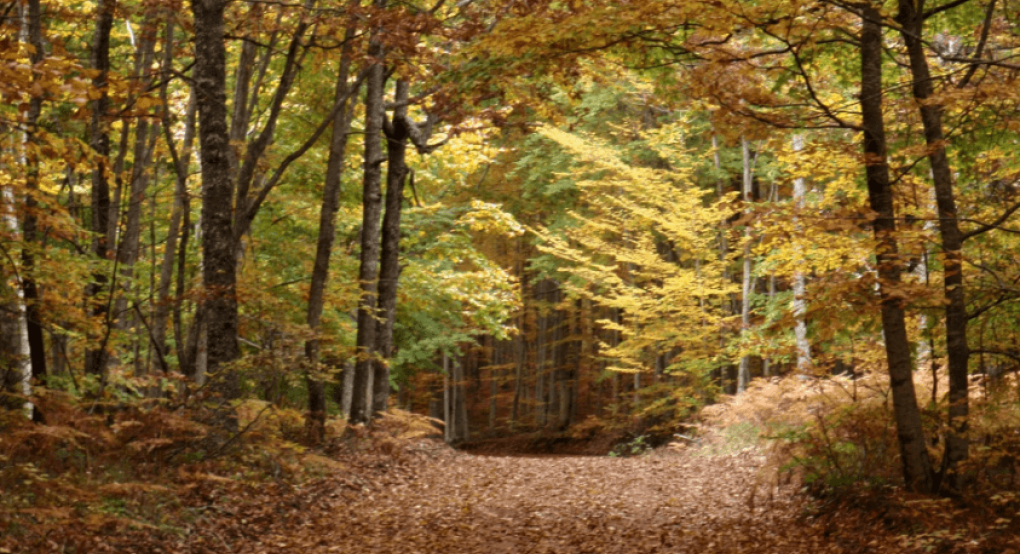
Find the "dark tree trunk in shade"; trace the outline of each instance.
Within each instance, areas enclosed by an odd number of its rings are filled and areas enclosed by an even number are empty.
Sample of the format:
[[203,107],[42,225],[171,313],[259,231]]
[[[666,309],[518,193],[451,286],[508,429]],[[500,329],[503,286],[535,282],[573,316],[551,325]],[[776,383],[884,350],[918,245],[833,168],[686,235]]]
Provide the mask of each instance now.
[[395,108],[391,125],[386,125],[387,169],[387,189],[385,201],[385,213],[382,224],[381,251],[378,292],[378,310],[380,319],[377,326],[375,341],[375,350],[380,357],[376,362],[374,368],[372,413],[377,414],[386,410],[391,390],[389,364],[393,354],[393,331],[396,313],[397,294],[400,270],[399,261],[400,225],[405,181],[409,172],[406,162],[407,142],[410,134],[406,125],[407,111],[406,103],[409,96],[409,83],[399,79],[396,84],[395,104],[399,107]]
[[[306,359],[312,371],[316,371],[320,360],[319,328],[324,305],[325,289],[328,281],[330,256],[336,232],[336,216],[340,203],[340,186],[353,111],[345,105],[338,113],[333,122],[331,138],[322,198],[316,253],[310,285],[306,323],[313,335],[305,344]],[[312,432],[319,438],[323,437],[326,408],[325,384],[322,380],[309,376],[307,383],[309,391],[309,411],[315,424]],[[352,51],[352,41],[356,30],[352,25],[346,32],[335,88],[335,103],[350,97],[348,80]],[[354,102],[347,100],[353,108]]]
[[912,374],[913,368],[902,299],[894,293],[900,283],[903,270],[899,261],[893,196],[890,184],[883,113],[881,16],[875,8],[869,6],[865,8],[860,39],[861,63],[861,86],[860,97],[867,182],[870,206],[877,215],[873,223],[881,300],[881,314],[893,401],[894,413],[906,486],[911,490],[924,493],[931,491],[933,486],[933,471],[925,443]]
[[[107,79],[110,67],[109,50],[115,0],[100,0],[97,6],[97,17],[93,39],[91,65],[98,73],[91,83],[99,92],[99,97],[93,102],[90,132],[90,146],[97,159],[91,174],[91,229],[93,233],[92,252],[100,260],[108,258],[108,231],[110,207],[109,178],[107,171],[110,152],[109,132],[106,127],[105,117],[109,107],[109,98],[107,92]],[[105,368],[105,351],[101,347],[85,350],[85,372],[93,374],[102,374]],[[95,298],[107,283],[107,276],[100,270],[93,277],[95,282],[86,289],[87,298]],[[104,302],[96,301],[91,314],[105,319],[107,307]],[[92,336],[92,340],[99,342],[101,337]]]
[[201,307],[207,332],[208,371],[215,383],[212,388],[228,399],[236,398],[241,394],[238,376],[224,367],[240,357],[236,289],[236,250],[233,232],[233,185],[230,173],[226,95],[225,91],[226,53],[224,42],[224,0],[192,0],[195,40],[194,86],[197,99],[201,151],[202,199],[202,235],[204,299]]
[[[383,49],[378,37],[378,31],[373,31],[374,35],[369,48],[369,57],[377,61],[369,70],[367,78],[365,107],[366,111],[363,188],[363,205],[359,278],[361,293],[357,318],[357,361],[355,366],[350,419],[352,423],[365,423],[369,419],[371,407],[368,402],[370,377],[373,367],[376,330],[379,253],[380,245],[380,224],[382,208],[381,186],[382,174],[382,165],[386,160],[382,151],[381,136],[385,114],[384,97],[385,76],[382,63]],[[386,0],[376,0],[376,5],[383,8]]]
[[902,25],[901,34],[907,49],[911,73],[913,95],[917,101],[924,132],[933,179],[944,257],[944,293],[946,300],[946,346],[949,380],[949,429],[941,473],[951,477],[942,484],[957,491],[963,484],[953,473],[960,463],[966,460],[969,454],[969,443],[967,436],[969,404],[968,391],[968,365],[970,353],[967,338],[968,321],[962,260],[963,236],[960,228],[953,186],[953,176],[946,152],[941,107],[928,101],[934,94],[933,81],[921,39],[923,28],[923,2],[917,3],[913,0],[899,0],[898,22]]

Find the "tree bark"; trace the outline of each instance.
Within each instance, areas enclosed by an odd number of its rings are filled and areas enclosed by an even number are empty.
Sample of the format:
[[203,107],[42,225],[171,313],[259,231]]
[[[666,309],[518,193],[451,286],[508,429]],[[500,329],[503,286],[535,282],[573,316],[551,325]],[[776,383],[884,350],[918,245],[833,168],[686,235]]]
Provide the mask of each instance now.
[[[39,242],[37,212],[40,208],[35,195],[39,188],[39,162],[36,148],[27,148],[35,141],[36,129],[41,114],[43,97],[34,94],[30,101],[25,123],[25,138],[26,184],[28,191],[25,200],[25,213],[22,223],[22,252],[21,283],[25,309],[25,325],[28,337],[29,357],[32,369],[32,374],[41,384],[45,384],[47,375],[45,345],[40,304],[41,299],[34,272],[36,243]],[[42,38],[42,14],[39,0],[28,0],[25,22],[27,26],[27,40],[34,50],[30,57],[32,64],[37,65],[41,63],[44,57],[44,46]]]
[[202,303],[208,343],[208,373],[217,380],[213,389],[229,400],[240,396],[240,384],[237,374],[225,367],[241,356],[238,341],[238,317],[236,289],[235,243],[233,229],[233,184],[230,173],[226,94],[226,51],[224,43],[224,22],[225,0],[192,0],[195,34],[194,86],[198,105],[202,192],[202,233],[204,298]]
[[[110,151],[109,135],[105,120],[109,105],[107,82],[110,67],[109,52],[110,37],[116,0],[99,0],[97,7],[97,17],[92,47],[91,67],[99,73],[92,81],[92,86],[99,91],[99,97],[93,102],[90,132],[90,146],[97,158],[96,163],[91,173],[91,229],[93,233],[92,251],[98,259],[104,260],[109,256],[108,233],[110,207],[109,178],[107,173]],[[94,282],[86,289],[86,296],[93,301],[92,316],[105,319],[107,307],[105,302],[95,300],[107,282],[107,276],[100,270],[93,275]],[[101,344],[99,348],[91,347],[85,351],[85,372],[92,374],[101,374],[105,371],[106,355]],[[99,337],[91,336],[89,341],[98,341]]]
[[912,374],[913,369],[902,298],[895,292],[901,281],[902,268],[899,260],[894,205],[890,183],[883,112],[881,15],[875,7],[869,5],[864,8],[860,40],[861,62],[861,80],[860,101],[862,112],[863,141],[870,206],[876,214],[873,224],[875,238],[881,302],[881,312],[896,424],[906,487],[916,492],[927,493],[933,490],[933,472],[925,442]]
[[[806,315],[806,275],[799,270],[794,273],[793,280],[793,313],[795,320],[795,337],[797,352],[796,367],[799,374],[804,375],[809,372],[812,364],[810,346],[807,335]],[[806,192],[806,179],[802,177],[796,177],[793,183],[793,192],[794,210],[798,213],[804,208]],[[803,148],[803,137],[796,134],[793,138],[793,152],[800,152]]]
[[[369,418],[371,407],[367,401],[370,390],[370,374],[373,370],[373,364],[376,330],[380,236],[380,223],[382,207],[381,188],[382,171],[381,166],[386,160],[382,152],[381,135],[385,116],[383,50],[378,30],[374,30],[369,49],[369,55],[374,61],[374,65],[368,70],[365,106],[366,111],[363,188],[363,205],[359,278],[361,293],[357,322],[357,361],[355,365],[351,414],[351,423],[367,423]],[[385,0],[375,0],[376,7],[385,7]]]
[[[336,233],[336,216],[340,202],[340,187],[353,112],[345,107],[341,108],[333,122],[321,207],[316,253],[310,285],[306,322],[313,336],[305,344],[305,352],[310,371],[315,372],[320,360],[319,328],[324,305],[325,289],[328,281],[330,257]],[[350,98],[348,79],[352,53],[352,40],[357,29],[352,25],[347,29],[336,81],[334,102],[348,102]],[[320,439],[324,432],[326,405],[325,383],[309,375],[307,382],[309,393],[309,412],[317,424],[314,431]]]
[[[8,275],[0,273],[0,408],[17,409],[24,405],[24,401],[15,397],[19,395],[27,396],[30,392],[29,386],[32,370],[28,355],[28,347],[23,290],[20,286],[8,287]],[[16,236],[19,232],[13,193],[7,187],[0,187],[0,217],[11,236]]]
[[[170,289],[173,279],[173,271],[178,242],[183,232],[187,233],[186,224],[182,226],[185,210],[189,208],[187,182],[195,133],[195,124],[197,105],[195,94],[192,88],[185,118],[184,137],[180,153],[177,152],[170,129],[171,124],[169,111],[167,86],[171,72],[174,50],[174,20],[172,15],[167,17],[163,58],[161,95],[164,103],[162,127],[174,165],[175,177],[174,199],[160,271],[159,282],[157,289],[154,314],[152,320],[152,346],[163,356],[167,355],[166,340],[167,321],[171,310]],[[179,309],[177,309],[175,328],[179,351],[183,349],[183,338],[179,331]],[[183,263],[178,266],[179,274],[185,270]],[[183,364],[183,358],[179,357],[179,364]]]
[[922,121],[934,186],[944,257],[944,293],[946,300],[946,343],[949,379],[949,431],[946,438],[946,449],[940,474],[950,478],[942,484],[957,491],[964,485],[958,477],[953,475],[959,464],[967,459],[969,454],[969,442],[967,438],[969,404],[968,393],[968,365],[970,353],[967,338],[968,320],[962,259],[963,235],[960,229],[953,187],[953,176],[946,152],[941,107],[928,101],[934,94],[934,87],[922,40],[924,0],[899,0],[899,13],[897,19],[901,26],[901,34],[907,49],[911,74],[913,78],[912,89]]
[[[741,336],[746,342],[750,329],[750,299],[752,287],[751,230],[749,221],[745,222],[743,257],[743,268],[741,318]],[[745,214],[749,214],[752,197],[753,178],[749,143],[745,138],[741,138],[743,169],[742,189],[745,206]],[[737,394],[745,391],[750,381],[750,356],[746,354],[740,358],[737,383]]]
[[386,410],[391,389],[389,363],[393,355],[393,331],[395,320],[400,268],[399,262],[400,248],[400,225],[403,202],[403,191],[409,172],[406,161],[407,142],[410,135],[407,123],[407,103],[409,96],[409,83],[402,79],[396,82],[395,102],[396,106],[391,124],[386,126],[387,168],[387,190],[385,200],[385,213],[382,224],[381,251],[378,292],[378,308],[379,318],[375,340],[375,349],[380,358],[375,362],[373,383],[374,387],[372,411],[375,415]]

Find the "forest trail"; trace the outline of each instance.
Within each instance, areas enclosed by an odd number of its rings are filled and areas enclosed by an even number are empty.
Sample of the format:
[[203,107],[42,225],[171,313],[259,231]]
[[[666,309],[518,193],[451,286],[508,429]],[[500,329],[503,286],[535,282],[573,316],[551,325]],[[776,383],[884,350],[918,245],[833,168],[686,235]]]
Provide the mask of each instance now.
[[339,499],[319,503],[300,525],[300,533],[279,528],[280,534],[259,536],[239,550],[244,552],[367,553],[493,553],[650,553],[654,552],[729,553],[853,552],[858,549],[804,522],[797,504],[787,495],[750,502],[751,491],[757,481],[759,458],[750,452],[719,456],[700,455],[696,452],[623,458],[601,457],[522,457],[444,453],[413,472],[418,476],[393,482],[361,495],[351,504]]

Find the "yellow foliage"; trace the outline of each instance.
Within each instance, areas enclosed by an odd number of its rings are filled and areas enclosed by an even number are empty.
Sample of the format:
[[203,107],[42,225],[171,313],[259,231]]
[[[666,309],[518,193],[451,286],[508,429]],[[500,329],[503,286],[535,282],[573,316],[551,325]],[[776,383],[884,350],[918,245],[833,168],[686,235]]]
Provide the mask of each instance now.
[[[622,310],[625,315],[621,324],[600,320],[602,327],[621,332],[624,340],[619,346],[601,345],[602,354],[613,360],[612,370],[628,372],[647,369],[651,355],[678,349],[681,353],[674,364],[687,360],[703,360],[717,355],[719,323],[727,317],[723,305],[737,287],[724,278],[725,266],[714,251],[715,229],[727,216],[728,197],[716,202],[709,199],[709,192],[698,188],[687,171],[636,167],[621,160],[616,151],[593,140],[545,126],[540,132],[569,151],[584,167],[576,178],[591,216],[571,213],[577,224],[560,237],[544,230],[536,230],[542,241],[540,249],[572,264],[564,269],[584,285],[574,285],[571,290],[603,306]],[[670,148],[681,149],[679,145],[671,143]]]

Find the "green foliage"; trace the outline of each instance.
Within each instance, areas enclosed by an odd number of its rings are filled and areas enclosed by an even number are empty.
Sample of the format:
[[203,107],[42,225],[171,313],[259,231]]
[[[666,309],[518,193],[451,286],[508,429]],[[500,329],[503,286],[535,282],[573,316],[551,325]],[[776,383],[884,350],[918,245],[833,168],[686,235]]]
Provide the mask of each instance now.
[[645,455],[652,450],[652,446],[647,442],[648,436],[643,435],[638,435],[626,442],[617,445],[607,454],[611,457],[625,457]]

